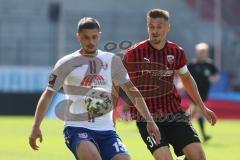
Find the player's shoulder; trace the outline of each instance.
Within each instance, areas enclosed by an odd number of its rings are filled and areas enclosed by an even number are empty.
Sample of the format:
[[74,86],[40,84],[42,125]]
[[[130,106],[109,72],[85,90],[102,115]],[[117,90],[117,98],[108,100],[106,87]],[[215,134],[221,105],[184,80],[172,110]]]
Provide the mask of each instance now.
[[140,49],[144,48],[148,46],[148,40],[144,40],[140,42],[138,42],[136,43],[129,48],[127,49],[127,53],[129,53],[136,49]]
[[176,50],[184,51],[184,49],[179,45],[178,44],[171,41],[167,41],[168,45],[169,48],[178,49]]
[[55,65],[56,66],[54,67],[59,66],[64,63],[80,55],[79,52],[79,50],[76,51],[66,55],[59,59]]
[[115,57],[116,57],[114,53],[101,50],[98,50],[98,53],[97,58],[99,58],[103,60],[104,61],[112,61],[114,56]]
[[114,56],[115,54],[114,53],[101,50],[98,50],[98,55],[103,56]]

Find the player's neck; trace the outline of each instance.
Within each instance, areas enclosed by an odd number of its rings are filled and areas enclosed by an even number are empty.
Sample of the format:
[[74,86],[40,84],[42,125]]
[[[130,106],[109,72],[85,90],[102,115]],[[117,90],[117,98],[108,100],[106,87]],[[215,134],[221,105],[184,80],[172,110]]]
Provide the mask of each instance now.
[[198,58],[197,61],[199,63],[203,63],[207,61],[206,59]]
[[84,56],[93,57],[95,57],[97,54],[97,50],[94,52],[88,52],[82,49],[80,49],[79,53]]
[[154,43],[150,40],[149,41],[153,48],[158,49],[156,50],[160,50],[164,48],[166,43],[167,43],[167,42],[166,38],[165,40],[163,40],[159,43],[158,44]]

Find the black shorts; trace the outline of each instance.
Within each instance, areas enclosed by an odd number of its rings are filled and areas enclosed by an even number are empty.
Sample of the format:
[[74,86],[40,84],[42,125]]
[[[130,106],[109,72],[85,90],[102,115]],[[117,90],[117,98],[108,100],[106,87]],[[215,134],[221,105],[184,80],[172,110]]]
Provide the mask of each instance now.
[[189,144],[197,142],[198,143],[200,143],[200,140],[188,117],[186,116],[184,112],[176,112],[178,113],[171,114],[160,118],[156,120],[155,120],[158,127],[159,127],[161,134],[161,140],[159,145],[155,143],[155,139],[149,136],[146,127],[146,122],[137,122],[137,126],[141,135],[141,136],[148,148],[152,154],[157,149],[164,146],[169,146],[170,143],[173,146],[175,154],[179,156],[183,155],[182,149]]

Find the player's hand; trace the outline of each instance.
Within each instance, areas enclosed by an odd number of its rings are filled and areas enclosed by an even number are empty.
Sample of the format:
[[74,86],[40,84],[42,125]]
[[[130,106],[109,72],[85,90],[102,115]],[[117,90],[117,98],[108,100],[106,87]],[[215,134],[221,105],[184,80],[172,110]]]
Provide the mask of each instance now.
[[206,107],[205,108],[203,111],[203,114],[204,116],[213,127],[216,123],[217,122],[217,118],[214,112]]
[[35,125],[32,129],[32,131],[29,137],[29,143],[32,149],[34,150],[38,150],[39,148],[39,147],[36,142],[39,137],[40,142],[44,141],[43,140],[41,131],[39,127],[35,127]]
[[147,128],[148,134],[156,139],[156,143],[159,144],[160,144],[161,136],[159,129],[155,122],[151,121],[147,122]]

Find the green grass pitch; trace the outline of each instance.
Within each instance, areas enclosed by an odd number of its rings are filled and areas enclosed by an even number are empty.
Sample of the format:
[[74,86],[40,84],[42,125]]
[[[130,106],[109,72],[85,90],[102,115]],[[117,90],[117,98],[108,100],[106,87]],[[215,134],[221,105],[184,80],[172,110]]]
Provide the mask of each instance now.
[[[0,160],[74,160],[74,157],[64,144],[64,140],[62,132],[63,123],[59,120],[55,120],[49,119],[44,121],[41,128],[42,128],[43,137],[44,139],[42,144],[40,144],[40,151],[32,151],[28,144],[28,137],[31,129],[33,117],[24,117],[4,116],[0,116]],[[203,144],[206,154],[208,160],[240,160],[240,121],[218,121],[218,123],[215,127],[207,126],[207,131],[214,137],[207,144]],[[153,160],[149,152],[141,140],[134,122],[117,122],[117,131],[131,154],[132,160]],[[198,131],[195,121],[194,125]]]

